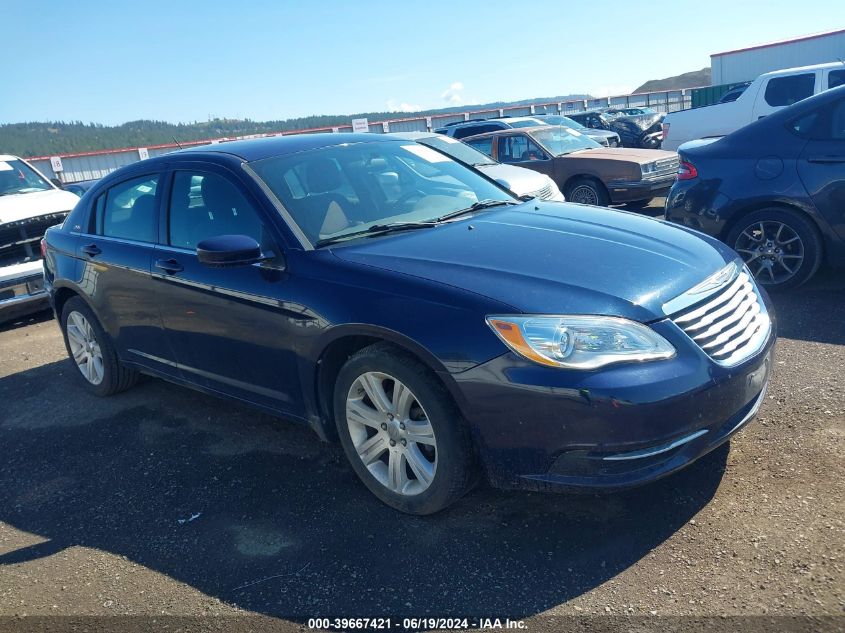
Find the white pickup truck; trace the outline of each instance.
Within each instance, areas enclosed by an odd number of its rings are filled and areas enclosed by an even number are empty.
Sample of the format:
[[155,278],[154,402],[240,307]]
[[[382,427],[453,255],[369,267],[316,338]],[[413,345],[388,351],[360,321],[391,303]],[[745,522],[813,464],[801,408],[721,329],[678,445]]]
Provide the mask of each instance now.
[[80,198],[69,191],[62,190],[25,161],[15,156],[0,154],[0,322],[47,306],[48,298],[43,289],[43,276],[40,243],[48,227],[61,223]]
[[663,122],[663,134],[662,149],[676,151],[681,144],[691,140],[724,136],[758,119],[822,91],[845,84],[845,63],[835,62],[831,63],[781,70],[762,74],[747,87],[735,100],[667,114]]

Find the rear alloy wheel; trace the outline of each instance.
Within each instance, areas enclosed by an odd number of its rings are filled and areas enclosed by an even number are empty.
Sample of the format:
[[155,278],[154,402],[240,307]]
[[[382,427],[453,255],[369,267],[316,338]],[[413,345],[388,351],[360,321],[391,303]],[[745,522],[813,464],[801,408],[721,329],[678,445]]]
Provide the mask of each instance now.
[[595,206],[607,206],[609,203],[609,198],[604,185],[590,178],[579,178],[572,183],[568,188],[565,195],[567,201],[577,203]]
[[340,371],[335,385],[334,402],[335,418],[341,443],[353,469],[366,486],[387,505],[404,512],[422,515],[439,511],[460,498],[469,488],[472,482],[474,455],[467,427],[447,392],[426,367],[409,354],[385,344],[376,344],[360,351],[350,358]]
[[139,372],[124,367],[118,358],[110,338],[102,328],[93,312],[83,300],[78,297],[74,297],[65,302],[60,319],[60,323],[69,357],[76,367],[84,385],[89,391],[99,396],[108,396],[129,388],[137,382]]
[[740,255],[757,281],[771,290],[789,289],[805,283],[816,271],[821,263],[822,243],[817,231],[809,220],[793,212],[782,209],[767,209],[752,213],[741,219],[728,235],[727,241]]

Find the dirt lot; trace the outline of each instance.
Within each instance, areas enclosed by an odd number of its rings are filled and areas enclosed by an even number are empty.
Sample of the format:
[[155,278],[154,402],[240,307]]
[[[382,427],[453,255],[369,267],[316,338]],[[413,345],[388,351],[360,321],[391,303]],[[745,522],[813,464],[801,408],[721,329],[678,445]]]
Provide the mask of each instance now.
[[776,298],[780,331],[773,385],[757,420],[726,446],[674,477],[634,491],[597,497],[504,493],[480,487],[447,512],[423,519],[400,515],[379,504],[355,479],[338,446],[322,445],[307,429],[151,378],[127,393],[103,401],[84,394],[66,358],[57,325],[45,315],[0,330],[0,615],[196,615],[257,613],[303,624],[312,616],[463,615],[522,618],[535,630],[559,617],[577,615],[836,615],[809,628],[840,631],[845,621],[845,321],[845,275],[827,272],[801,290]]

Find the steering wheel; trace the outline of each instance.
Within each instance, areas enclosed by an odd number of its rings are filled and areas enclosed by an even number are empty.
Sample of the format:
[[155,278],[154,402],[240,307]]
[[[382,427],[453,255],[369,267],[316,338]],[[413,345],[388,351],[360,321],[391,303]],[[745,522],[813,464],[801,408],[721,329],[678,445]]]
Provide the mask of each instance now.
[[412,189],[399,197],[397,200],[393,202],[393,206],[399,207],[403,206],[409,202],[414,199],[420,199],[425,198],[427,194],[423,191],[418,189]]

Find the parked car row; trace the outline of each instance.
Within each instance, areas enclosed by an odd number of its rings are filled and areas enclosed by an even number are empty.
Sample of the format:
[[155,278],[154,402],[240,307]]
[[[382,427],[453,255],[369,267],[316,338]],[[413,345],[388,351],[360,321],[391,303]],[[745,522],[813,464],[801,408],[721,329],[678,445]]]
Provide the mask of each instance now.
[[678,167],[677,153],[654,150],[639,150],[624,148],[604,148],[588,137],[574,130],[559,126],[542,125],[487,133],[465,138],[467,144],[503,163],[518,165],[546,174],[555,181],[569,201],[606,207],[610,203],[632,203],[644,206],[654,197],[666,194],[675,179]]
[[[575,128],[529,117],[455,124],[447,134],[318,134],[248,140],[186,149],[121,168],[90,187],[62,224],[48,228],[42,242],[44,281],[78,379],[90,392],[103,397],[131,388],[141,372],[245,403],[309,425],[323,440],[339,440],[355,474],[380,500],[401,511],[424,515],[446,508],[483,475],[496,487],[551,490],[618,488],[636,485],[673,473],[725,442],[753,418],[766,394],[777,328],[764,287],[786,288],[807,280],[823,261],[845,265],[845,90],[844,86],[802,101],[718,140],[701,141],[675,152],[602,146]],[[612,202],[645,200],[669,189],[665,222],[595,206]],[[611,112],[615,120],[652,114]],[[559,203],[561,189],[569,200],[593,205]],[[498,126],[481,133],[476,124]]]
[[574,113],[568,116],[574,120],[591,129],[611,131],[618,135],[622,146],[634,148],[655,149],[661,148],[663,136],[662,125],[665,115],[646,108],[627,108],[621,109],[607,108],[605,109]]

